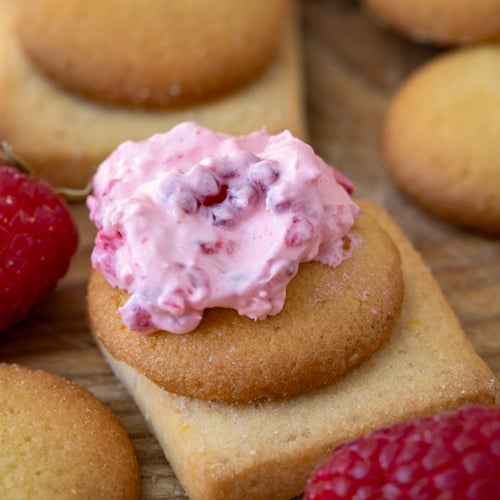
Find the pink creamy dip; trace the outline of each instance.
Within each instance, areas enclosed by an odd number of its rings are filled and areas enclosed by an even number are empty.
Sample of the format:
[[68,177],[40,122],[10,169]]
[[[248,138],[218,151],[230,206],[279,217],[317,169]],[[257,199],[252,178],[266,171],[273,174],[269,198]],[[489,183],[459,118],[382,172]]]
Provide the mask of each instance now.
[[214,307],[230,308],[253,319],[262,319],[278,313],[283,307],[287,285],[297,272],[299,263],[314,260],[336,267],[348,254],[343,244],[360,210],[350,197],[353,187],[350,181],[320,159],[309,146],[286,131],[276,135],[270,135],[263,130],[246,136],[234,137],[213,132],[194,123],[181,123],[168,133],[155,135],[143,142],[124,142],[101,164],[94,178],[93,193],[88,199],[90,215],[98,230],[91,264],[103,274],[110,284],[130,292],[130,299],[119,309],[127,328],[146,334],[161,329],[183,334],[195,329],[201,320],[205,308]]

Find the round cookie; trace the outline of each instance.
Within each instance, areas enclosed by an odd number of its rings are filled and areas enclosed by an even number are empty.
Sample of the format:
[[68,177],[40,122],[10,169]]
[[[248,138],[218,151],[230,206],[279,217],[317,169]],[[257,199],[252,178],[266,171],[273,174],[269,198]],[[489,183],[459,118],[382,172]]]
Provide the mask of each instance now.
[[41,0],[19,0],[18,5],[18,33],[27,54],[46,74],[72,91],[100,101],[118,104],[158,108],[168,106],[184,106],[229,92],[257,76],[271,61],[278,48],[287,15],[288,0],[258,0],[250,2],[187,0],[108,0],[104,2]]
[[6,363],[0,363],[0,497],[16,499],[27,498],[52,498],[135,499],[140,498],[140,473],[136,457],[128,436],[115,416],[87,390],[59,376],[43,371]]
[[386,164],[402,190],[433,213],[461,225],[490,234],[500,234],[500,45],[484,45],[471,48],[448,52],[419,68],[402,86],[394,97],[388,108],[383,131],[382,149]]
[[364,6],[377,18],[386,24],[418,41],[433,43],[439,45],[461,44],[481,41],[500,33],[500,0],[494,0],[389,0],[363,0]]
[[291,396],[331,382],[377,350],[390,335],[401,309],[404,285],[400,265],[400,256],[392,241],[366,212],[358,219],[353,230],[355,245],[352,255],[335,268],[314,262],[301,265],[297,275],[288,286],[284,309],[275,316],[259,321],[240,316],[234,310],[217,308],[206,310],[202,322],[195,331],[185,334],[159,332],[144,336],[129,330],[123,324],[117,308],[125,298],[124,293],[110,287],[101,274],[94,272],[89,282],[88,304],[91,323],[97,339],[115,359],[126,362],[168,391],[200,399],[236,402]]

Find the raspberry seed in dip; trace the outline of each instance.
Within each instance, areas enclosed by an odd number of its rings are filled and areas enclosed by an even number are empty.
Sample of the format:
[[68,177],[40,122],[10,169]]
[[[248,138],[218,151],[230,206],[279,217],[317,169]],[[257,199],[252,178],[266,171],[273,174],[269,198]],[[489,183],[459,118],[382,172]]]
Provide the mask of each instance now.
[[239,137],[216,133],[191,122],[186,122],[144,141],[123,143],[100,166],[94,178],[93,194],[88,198],[90,215],[98,230],[91,264],[103,274],[110,284],[128,292],[129,298],[119,311],[127,328],[143,333],[164,330],[175,333],[186,333],[195,329],[202,318],[204,309],[212,307],[234,308],[240,314],[258,320],[279,313],[284,304],[287,285],[297,272],[300,263],[315,260],[335,267],[348,255],[344,241],[360,211],[350,196],[353,187],[350,181],[320,159],[309,146],[286,131],[276,135],[270,135],[263,130]]

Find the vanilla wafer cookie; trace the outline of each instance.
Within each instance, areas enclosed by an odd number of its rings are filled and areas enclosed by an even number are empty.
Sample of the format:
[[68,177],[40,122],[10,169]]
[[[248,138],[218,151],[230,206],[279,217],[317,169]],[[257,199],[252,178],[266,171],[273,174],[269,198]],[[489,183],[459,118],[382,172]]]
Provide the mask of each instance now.
[[231,92],[255,78],[270,64],[277,52],[289,13],[290,0],[255,0],[251,2],[235,2],[231,0],[213,0],[209,2],[201,0],[178,1],[148,0],[108,0],[104,2],[77,0],[62,3],[57,0],[17,0],[17,34],[28,57],[45,73],[72,92],[100,101],[127,106],[141,106],[156,109],[173,106],[187,106]]
[[388,107],[383,133],[382,150],[387,166],[402,190],[431,212],[448,220],[475,230],[500,235],[500,45],[492,44],[448,52],[434,59],[416,70],[396,93]]
[[206,310],[202,322],[195,331],[182,335],[161,331],[145,335],[129,330],[123,324],[118,307],[124,303],[126,294],[110,286],[98,271],[92,272],[88,293],[88,306],[92,327],[99,340],[114,357],[131,365],[168,391],[192,397],[230,402],[282,398],[329,383],[371,355],[388,339],[399,316],[404,293],[399,254],[392,242],[368,214],[361,217],[354,226],[353,241],[358,241],[350,257],[334,268],[315,262],[302,264],[297,275],[288,286],[284,309],[277,315],[258,321],[237,314],[236,310],[216,308]]
[[121,499],[140,499],[140,473],[134,450],[126,432],[112,412],[87,390],[61,377],[42,370],[36,370],[14,364],[0,363],[0,497],[5,500],[64,498]]

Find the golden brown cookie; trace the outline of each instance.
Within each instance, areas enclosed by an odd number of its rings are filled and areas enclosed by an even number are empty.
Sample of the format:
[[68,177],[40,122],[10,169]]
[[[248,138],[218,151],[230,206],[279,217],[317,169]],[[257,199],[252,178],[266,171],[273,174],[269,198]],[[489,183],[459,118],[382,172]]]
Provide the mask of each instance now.
[[116,417],[89,391],[59,376],[43,371],[0,362],[0,498],[13,500],[38,498],[43,499],[87,498],[107,500],[114,499],[138,499],[140,495],[140,472],[135,454],[128,436]]
[[222,404],[187,398],[166,392],[130,366],[106,354],[107,359],[145,415],[177,476],[191,500],[221,499],[232,500],[290,499],[300,495],[306,482],[318,464],[326,460],[335,446],[376,428],[424,415],[473,403],[492,404],[500,402],[500,385],[492,372],[471,346],[433,276],[419,255],[391,218],[379,206],[364,202],[360,208],[376,219],[397,245],[402,259],[405,293],[402,313],[388,341],[372,356],[333,383],[292,398],[246,404]]
[[462,44],[483,41],[500,33],[500,4],[499,0],[388,0],[362,0],[367,10],[384,23],[418,41],[427,42],[439,45],[445,45]]
[[197,398],[224,401],[243,401],[290,396],[330,382],[367,358],[387,340],[399,315],[403,296],[403,285],[398,252],[393,243],[369,215],[362,215],[354,226],[354,238],[359,240],[351,256],[336,268],[313,262],[301,266],[298,274],[287,287],[287,296],[283,312],[261,321],[255,321],[237,314],[234,310],[217,308],[206,310],[201,324],[195,331],[183,335],[159,332],[145,336],[129,330],[123,325],[117,308],[125,297],[116,289],[111,288],[99,273],[93,272],[88,289],[88,305],[92,327],[99,340],[115,358],[126,362],[169,391]]
[[45,178],[54,186],[83,187],[100,163],[120,144],[126,140],[142,140],[158,132],[163,132],[184,121],[194,121],[214,130],[235,135],[243,135],[266,126],[270,134],[288,129],[298,137],[305,138],[305,124],[302,99],[302,75],[298,26],[296,16],[285,16],[286,28],[280,40],[279,50],[268,68],[249,84],[218,99],[182,109],[158,111],[129,109],[123,107],[102,105],[66,92],[46,78],[29,62],[14,32],[12,11],[16,0],[0,0],[0,138],[9,142],[16,153],[25,160],[36,174]]
[[250,2],[235,2],[231,0],[115,0],[99,1],[77,0],[62,3],[57,0],[18,0],[18,33],[27,54],[45,73],[72,91],[94,99],[115,104],[145,106],[155,108],[176,105],[187,105],[232,91],[259,75],[272,60],[277,51],[286,22],[289,0],[254,0]]
[[400,187],[419,203],[432,212],[453,222],[490,234],[500,234],[500,45],[486,45],[446,53],[420,68],[404,84],[394,97],[388,109],[384,127],[382,150],[388,167]]

